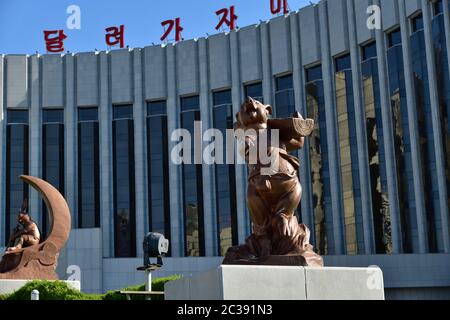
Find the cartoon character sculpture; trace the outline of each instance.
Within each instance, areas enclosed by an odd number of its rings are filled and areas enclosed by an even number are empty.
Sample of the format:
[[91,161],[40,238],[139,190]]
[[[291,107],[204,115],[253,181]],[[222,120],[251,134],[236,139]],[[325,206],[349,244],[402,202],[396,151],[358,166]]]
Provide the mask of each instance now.
[[[244,245],[230,248],[227,253],[223,262],[225,264],[299,265],[306,266],[323,266],[323,259],[313,251],[313,246],[309,243],[310,231],[304,224],[299,224],[295,212],[300,202],[302,190],[297,173],[300,165],[299,160],[290,153],[303,147],[305,137],[311,134],[314,126],[314,121],[310,119],[303,119],[297,112],[292,118],[284,119],[270,119],[272,108],[249,97],[242,105],[236,116],[235,132],[242,145],[241,153],[245,158],[249,168],[247,198],[247,202],[253,225],[253,232],[246,240]],[[262,150],[271,161],[263,161]]]

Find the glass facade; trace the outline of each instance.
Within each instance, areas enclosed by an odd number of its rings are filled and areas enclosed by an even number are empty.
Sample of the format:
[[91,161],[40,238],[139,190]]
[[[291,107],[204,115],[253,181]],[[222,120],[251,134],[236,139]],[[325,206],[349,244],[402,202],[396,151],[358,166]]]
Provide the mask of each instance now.
[[168,137],[167,120],[167,110],[166,101],[153,101],[147,103],[147,151],[148,167],[148,186],[149,231],[156,232],[163,234],[170,242],[170,210],[169,173]]
[[352,75],[350,54],[335,59],[336,72],[335,76],[337,116],[339,136],[340,158],[340,166],[342,186],[342,192],[344,211],[345,245],[347,254],[355,254],[359,253],[364,249],[364,245],[362,236],[361,199],[358,164],[358,158],[354,104]]
[[315,246],[318,253],[322,255],[333,254],[334,252],[332,218],[330,179],[328,163],[327,132],[325,114],[324,90],[322,76],[322,67],[320,65],[306,69],[306,87],[305,85],[307,117],[315,120],[315,126],[311,135],[308,139],[309,151],[309,158],[311,174],[311,180],[312,202],[314,213],[314,226],[311,226]]
[[435,217],[439,216],[438,210],[439,208],[439,194],[437,180],[436,155],[434,147],[433,126],[431,108],[429,85],[428,73],[426,61],[426,51],[422,15],[416,17],[412,20],[413,32],[410,38],[410,43],[412,59],[412,66],[414,79],[414,88],[416,100],[416,111],[418,123],[420,141],[420,152],[424,192],[426,223],[428,238],[428,244],[430,252],[437,252]]
[[244,89],[245,97],[251,97],[256,100],[261,101],[259,102],[264,103],[263,92],[262,84],[261,82],[257,82],[257,83],[248,84],[244,85]]
[[394,138],[396,172],[397,176],[398,199],[400,210],[400,222],[402,242],[402,251],[405,253],[417,252],[419,249],[415,201],[413,185],[414,179],[412,166],[411,143],[409,132],[409,127],[407,101],[405,83],[403,55],[401,34],[401,30],[396,30],[388,34],[388,39],[389,47],[387,51],[387,59],[389,83],[389,90]]
[[99,187],[100,183],[99,178],[99,135],[98,108],[94,107],[90,108],[79,108],[78,111],[78,228],[96,228],[100,227],[100,192]]
[[7,121],[6,138],[6,193],[5,206],[6,212],[5,216],[6,220],[5,227],[5,244],[7,244],[12,231],[17,224],[17,215],[25,199],[28,200],[28,185],[20,180],[19,176],[23,174],[28,174],[29,166],[29,127],[28,110],[6,110]]
[[[226,164],[226,158],[224,153],[224,159],[219,159],[220,163],[215,165],[215,182],[216,188],[215,192],[217,216],[217,232],[219,248],[219,255],[224,256],[230,246],[238,245],[237,220],[236,195],[235,166],[230,164]],[[213,127],[221,131],[224,138],[226,135],[226,129],[233,129],[233,124],[234,120],[232,107],[231,94],[231,89],[218,92],[213,92]]]
[[[194,164],[192,160],[192,164],[182,164],[183,198],[185,233],[185,256],[205,256],[204,241],[203,197],[202,168],[202,164]],[[190,97],[181,97],[181,127],[189,131],[192,137],[194,136],[194,121],[200,121],[199,96],[194,96]],[[191,159],[194,160],[194,148],[191,148]]]
[[[437,84],[439,103],[439,112],[441,123],[441,133],[443,145],[443,150],[445,165],[445,171],[447,190],[447,205],[450,209],[450,123],[449,119],[450,111],[450,74],[448,60],[447,43],[448,39],[445,36],[445,26],[442,0],[434,2],[434,9],[435,16],[432,21],[432,31],[436,68]],[[436,225],[437,237],[437,249],[440,253],[444,251],[442,235],[445,230],[442,229],[442,226],[439,218]]]
[[275,113],[277,118],[287,118],[292,117],[295,111],[295,100],[293,84],[293,79],[292,75],[285,75],[287,76],[277,77],[275,80],[276,85],[275,100],[276,108]]
[[112,126],[113,142],[113,193],[114,203],[115,257],[136,257],[135,202],[135,179],[134,156],[134,133],[133,110],[132,105],[121,105],[119,106],[113,106],[113,122]]
[[[64,170],[65,166],[64,147],[65,142],[64,127],[64,109],[43,109],[43,133],[42,137],[43,141],[43,159],[42,163],[43,167],[43,179],[53,185],[63,196],[65,193],[65,181]],[[50,223],[46,206],[43,203],[43,210],[41,233],[46,236],[49,231]]]
[[376,253],[380,254],[385,253],[392,253],[392,236],[390,219],[389,200],[387,186],[386,161],[385,156],[383,139],[382,113],[381,109],[379,83],[377,54],[376,43],[373,42],[361,48],[363,60],[361,65],[363,86],[364,109],[366,124],[367,150],[368,154],[371,188],[371,196],[375,243]]

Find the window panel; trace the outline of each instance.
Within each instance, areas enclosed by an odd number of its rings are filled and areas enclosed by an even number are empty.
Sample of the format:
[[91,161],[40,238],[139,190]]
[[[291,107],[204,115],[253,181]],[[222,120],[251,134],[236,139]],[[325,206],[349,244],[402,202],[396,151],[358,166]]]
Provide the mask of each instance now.
[[149,200],[148,204],[149,208],[149,230],[153,232],[163,233],[170,242],[170,211],[169,176],[168,163],[169,165],[168,146],[168,135],[166,109],[166,101],[154,101],[147,103],[147,140],[148,144]]
[[[236,191],[235,172],[235,166],[226,164],[226,159],[219,159],[225,164],[215,164],[216,195],[217,225],[219,249],[219,255],[224,256],[230,247],[238,244],[237,225]],[[232,129],[234,118],[232,114],[231,89],[218,92],[213,92],[213,99],[214,103],[213,112],[213,127],[221,131],[224,138],[226,135],[226,129]]]
[[135,181],[134,158],[134,124],[132,118],[132,106],[113,106],[113,113],[114,117],[113,126],[113,181],[114,203],[115,246],[115,257],[136,257],[136,250],[135,205],[135,190],[134,185]]

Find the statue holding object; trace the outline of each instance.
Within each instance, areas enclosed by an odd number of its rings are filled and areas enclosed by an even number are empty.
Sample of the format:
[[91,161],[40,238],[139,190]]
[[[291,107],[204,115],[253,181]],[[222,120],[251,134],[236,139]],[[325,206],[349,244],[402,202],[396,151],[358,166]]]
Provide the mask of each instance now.
[[[241,153],[245,158],[249,168],[247,202],[253,225],[253,232],[246,240],[244,245],[233,247],[229,249],[222,264],[290,265],[323,267],[323,258],[315,253],[312,246],[309,242],[310,230],[303,224],[299,224],[295,212],[301,200],[302,190],[297,174],[300,164],[298,159],[289,154],[294,151],[303,148],[305,137],[311,135],[315,122],[311,119],[304,119],[297,112],[292,118],[282,119],[270,119],[272,108],[248,97],[241,107],[236,116],[235,130],[241,130],[242,136],[236,135],[242,144]],[[273,161],[269,164],[264,164],[260,157],[260,148],[267,148],[267,154]],[[256,161],[251,161],[252,152],[257,155]],[[273,133],[276,128],[278,135],[276,142]],[[266,139],[265,144],[261,144],[262,137]],[[276,165],[272,168],[274,161]]]

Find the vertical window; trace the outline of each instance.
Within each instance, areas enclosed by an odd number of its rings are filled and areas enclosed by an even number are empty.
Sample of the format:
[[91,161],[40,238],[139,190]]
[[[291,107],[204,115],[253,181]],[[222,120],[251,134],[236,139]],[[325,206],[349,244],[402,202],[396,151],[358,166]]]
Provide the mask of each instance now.
[[392,253],[392,240],[389,201],[387,186],[387,180],[385,154],[383,140],[382,113],[381,109],[379,83],[378,66],[376,44],[377,43],[373,42],[361,48],[363,59],[361,66],[363,83],[364,105],[364,109],[366,124],[367,150],[368,154],[371,188],[371,197],[374,229],[376,253]]
[[[238,244],[237,223],[236,193],[235,170],[235,165],[226,164],[226,155],[223,153],[224,159],[217,159],[221,164],[215,164],[215,171],[216,197],[217,219],[217,223],[219,250],[219,255],[225,255],[229,247]],[[234,119],[232,109],[231,94],[231,90],[226,90],[213,93],[213,127],[221,131],[223,137],[226,137],[226,129],[233,129],[233,123]]]
[[[194,164],[194,148],[191,148],[191,164],[182,164],[183,186],[184,220],[185,224],[185,256],[204,256],[205,252],[204,245],[204,230],[203,205],[202,164]],[[191,97],[185,97],[181,98],[181,126],[190,132],[192,138],[194,136],[194,125],[195,121],[200,121],[199,96],[193,96]]]
[[256,100],[262,102],[260,103],[264,103],[263,94],[262,83],[260,82],[258,82],[256,83],[244,85],[245,97],[251,97]]
[[400,220],[403,252],[408,253],[417,252],[419,246],[418,241],[415,200],[413,187],[414,181],[414,177],[412,167],[411,142],[409,132],[408,112],[404,72],[404,66],[402,48],[401,31],[398,29],[388,34],[389,46],[387,53],[388,72],[389,80],[389,89],[394,137],[395,157],[397,176],[397,183],[400,212]]
[[295,101],[293,83],[293,79],[292,75],[285,75],[287,76],[277,77],[276,80],[276,90],[275,94],[276,110],[276,116],[279,118],[287,118],[292,117],[295,111]]
[[148,176],[148,187],[149,229],[150,231],[164,234],[166,238],[170,240],[170,212],[169,175],[168,137],[167,118],[167,112],[166,101],[153,101],[147,103],[147,120]]
[[305,85],[307,117],[315,120],[314,130],[309,138],[309,156],[311,175],[311,185],[314,216],[314,243],[319,254],[324,255],[332,254],[334,251],[333,241],[328,240],[333,239],[332,216],[330,183],[329,178],[328,156],[325,111],[324,90],[322,76],[322,67],[320,65],[306,69],[306,87]]
[[[439,105],[439,111],[441,126],[441,134],[443,145],[443,149],[445,165],[447,192],[447,197],[448,207],[450,207],[450,121],[449,117],[450,113],[450,74],[448,60],[447,44],[448,38],[445,34],[445,28],[444,15],[439,13],[443,12],[442,1],[443,0],[435,2],[435,6],[439,6],[439,12],[432,20],[432,31],[437,81],[436,81],[438,93]],[[437,249],[440,253],[444,251],[442,235],[446,231],[442,229],[440,221],[440,216],[437,212],[436,217],[438,222],[436,223],[437,233]]]
[[414,32],[423,31],[424,27],[423,17],[422,14],[420,14],[413,18],[412,19],[412,30],[414,34]]
[[[64,155],[64,146],[65,142],[64,135],[64,109],[43,109],[43,116],[43,179],[47,181],[57,189],[63,196],[65,192],[64,185],[65,187],[64,170],[65,166]],[[46,206],[43,204],[42,228],[41,228],[43,236],[49,232],[50,223]]]
[[113,140],[113,170],[114,214],[115,236],[115,257],[135,257],[136,253],[135,234],[136,234],[135,221],[135,185],[134,152],[134,134],[133,107],[130,105],[121,105],[119,106],[113,106],[113,122],[112,126]]
[[443,13],[443,1],[441,0],[434,0],[432,3],[433,8],[433,12],[434,16],[435,16],[439,15]]
[[362,233],[360,229],[362,225],[361,210],[361,197],[358,164],[358,153],[357,146],[356,131],[352,75],[350,54],[335,59],[336,72],[335,76],[336,88],[336,103],[337,109],[339,138],[340,156],[340,165],[344,211],[344,220],[346,244],[346,254],[356,254],[365,247],[362,237]]
[[433,125],[430,96],[428,73],[426,61],[426,51],[422,17],[420,16],[413,19],[413,25],[418,26],[415,32],[410,37],[412,61],[411,61],[414,80],[414,90],[416,98],[416,112],[418,121],[420,148],[420,152],[422,168],[422,174],[424,190],[425,209],[428,238],[428,244],[431,253],[437,251],[435,217],[439,219],[439,212],[437,211],[439,207],[439,195],[437,179],[436,158],[434,146]]
[[23,202],[26,198],[28,200],[28,185],[20,180],[19,176],[23,174],[28,174],[29,166],[28,160],[29,152],[29,127],[28,110],[12,110],[8,109],[6,113],[7,120],[6,153],[6,209],[5,240],[7,243],[11,232],[16,225],[17,221],[16,219]]
[[99,135],[98,108],[94,107],[88,108],[79,108],[78,111],[78,228],[96,228],[100,227],[100,211],[99,188]]

